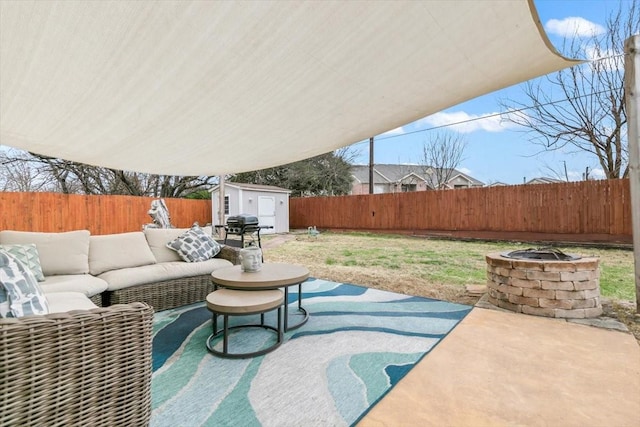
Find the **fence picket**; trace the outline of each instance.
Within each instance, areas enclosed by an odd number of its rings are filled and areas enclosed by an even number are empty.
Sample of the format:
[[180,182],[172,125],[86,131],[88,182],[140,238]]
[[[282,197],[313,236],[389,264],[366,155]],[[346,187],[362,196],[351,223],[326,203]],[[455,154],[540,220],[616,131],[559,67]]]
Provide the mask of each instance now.
[[[141,230],[143,225],[153,221],[147,213],[154,198],[112,195],[69,195],[57,193],[34,193],[0,192],[0,230],[8,230],[55,232],[88,229],[93,234],[108,234]],[[165,198],[171,216],[172,224],[177,227],[189,227],[196,221],[203,225],[211,222],[211,202],[207,200],[197,200]]]
[[631,220],[628,179],[508,186],[385,194],[327,197],[292,198],[290,202],[290,228],[305,228],[311,224],[324,229],[391,230],[413,234],[436,232],[444,233],[453,232],[462,237],[482,233],[496,235],[510,233],[519,235],[536,234],[553,241],[555,234],[578,241],[594,240],[616,242],[631,242]]

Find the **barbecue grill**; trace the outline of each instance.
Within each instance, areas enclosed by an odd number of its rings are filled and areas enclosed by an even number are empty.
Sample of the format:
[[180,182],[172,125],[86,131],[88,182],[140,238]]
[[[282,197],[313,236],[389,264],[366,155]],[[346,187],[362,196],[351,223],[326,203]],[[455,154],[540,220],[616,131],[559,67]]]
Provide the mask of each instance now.
[[261,247],[260,232],[261,228],[271,228],[269,227],[260,227],[258,218],[256,216],[248,214],[238,214],[240,215],[228,217],[225,227],[225,238],[224,243],[227,244],[227,239],[229,235],[236,235],[240,236],[240,247],[245,247],[245,235],[249,235],[253,238],[254,233],[257,234],[258,247]]
[[252,215],[244,214],[240,214],[240,215],[228,217],[226,225],[226,230],[228,234],[232,234],[241,235],[247,232],[256,232],[259,228],[259,222],[257,217]]

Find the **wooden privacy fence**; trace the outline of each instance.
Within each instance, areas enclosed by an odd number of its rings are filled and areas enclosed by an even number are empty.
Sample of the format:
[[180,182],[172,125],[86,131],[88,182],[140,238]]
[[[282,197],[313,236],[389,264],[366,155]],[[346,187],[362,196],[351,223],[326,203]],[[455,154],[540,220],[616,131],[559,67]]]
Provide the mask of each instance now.
[[[57,232],[86,229],[95,235],[140,231],[143,225],[153,221],[148,212],[154,199],[150,197],[94,195],[83,195],[52,193],[36,193],[0,192],[0,230],[9,230],[52,232]],[[172,224],[177,227],[189,227],[196,221],[203,225],[211,222],[211,202],[207,200],[198,200],[165,198]]]
[[292,228],[306,228],[314,225],[322,229],[334,229],[394,232],[410,234],[428,234],[499,239],[596,241],[630,243],[632,234],[629,179],[567,183],[507,186],[464,189],[331,197],[293,198],[290,202],[290,223]]

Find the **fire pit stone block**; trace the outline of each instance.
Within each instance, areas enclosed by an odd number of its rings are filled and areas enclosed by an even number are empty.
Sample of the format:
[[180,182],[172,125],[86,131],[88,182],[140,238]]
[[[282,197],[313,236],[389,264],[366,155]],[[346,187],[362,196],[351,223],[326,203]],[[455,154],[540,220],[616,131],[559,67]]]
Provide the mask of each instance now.
[[603,313],[600,299],[599,274],[599,258],[589,257],[568,261],[542,260],[517,260],[506,258],[499,253],[486,254],[487,273],[488,301],[495,306],[518,313],[557,318],[585,318],[598,317]]

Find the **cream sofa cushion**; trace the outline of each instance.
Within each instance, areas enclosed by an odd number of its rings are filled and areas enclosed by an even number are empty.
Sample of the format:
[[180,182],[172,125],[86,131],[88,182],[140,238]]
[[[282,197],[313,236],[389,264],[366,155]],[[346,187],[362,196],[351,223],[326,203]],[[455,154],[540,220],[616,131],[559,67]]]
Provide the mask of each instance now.
[[106,271],[124,268],[142,266],[156,263],[156,259],[150,249],[144,234],[140,231],[136,232],[123,233],[104,235],[94,235],[90,237],[89,258],[90,275],[98,275]]
[[45,293],[49,306],[49,313],[62,313],[75,310],[89,310],[95,308],[99,308],[83,294],[78,292],[57,292],[55,293]]
[[45,280],[39,283],[45,293],[64,292],[79,292],[89,297],[99,294],[106,290],[108,285],[106,281],[88,274],[80,274],[76,275],[65,275],[45,276]]
[[183,261],[167,262],[160,263],[138,267],[108,271],[97,276],[108,283],[107,290],[112,291],[138,285],[176,279],[210,274],[213,271],[220,268],[232,266],[232,263],[224,259],[218,258],[214,258],[209,260],[201,262],[187,263]]
[[57,233],[31,232],[4,230],[0,232],[0,244],[25,244],[32,243],[36,245],[43,273],[46,276],[72,274],[84,274],[89,273],[89,240],[90,234],[88,230],[81,230]]
[[[152,228],[146,228],[143,232],[150,248],[155,258],[158,263],[176,261],[183,261],[176,251],[170,249],[165,245],[177,238],[190,229],[191,228],[172,228],[168,229]],[[212,228],[210,225],[205,227],[201,227],[203,231],[209,235],[212,235]]]

